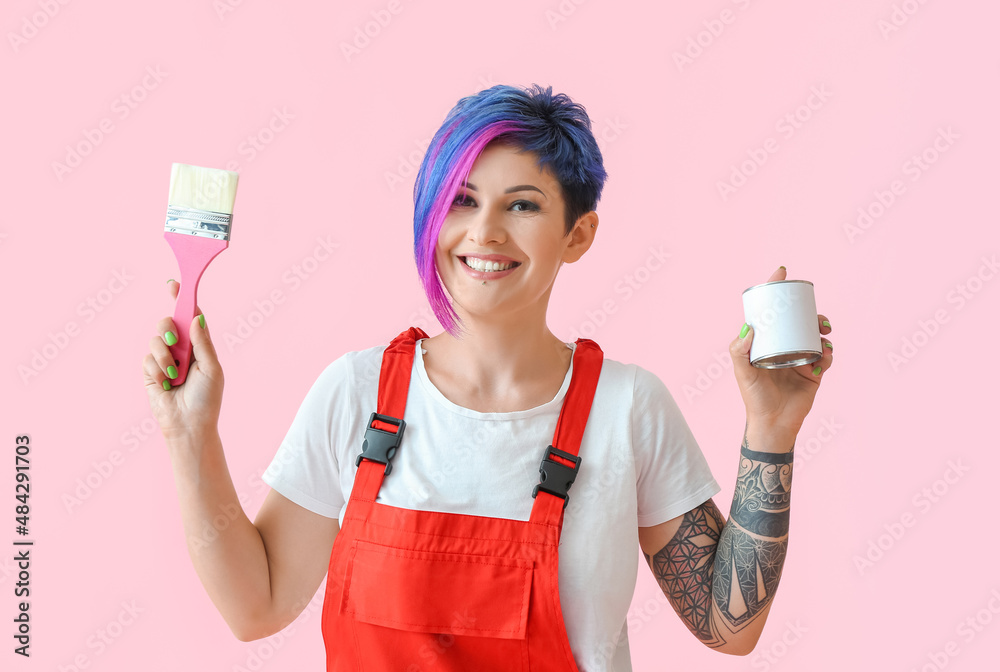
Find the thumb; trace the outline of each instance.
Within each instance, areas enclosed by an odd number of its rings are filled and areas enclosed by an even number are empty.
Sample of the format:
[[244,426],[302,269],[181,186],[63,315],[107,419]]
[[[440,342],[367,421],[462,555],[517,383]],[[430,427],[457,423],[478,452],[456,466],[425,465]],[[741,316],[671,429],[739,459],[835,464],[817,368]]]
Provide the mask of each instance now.
[[743,335],[745,329],[745,334],[741,338],[739,335],[730,343],[730,354],[732,358],[736,375],[739,377],[746,375],[753,375],[757,372],[750,362],[749,354],[754,333],[753,328],[745,323],[740,332]]
[[199,362],[199,366],[208,376],[221,370],[216,351],[212,342],[207,323],[202,313],[194,317],[189,327],[189,336],[192,346],[193,359]]

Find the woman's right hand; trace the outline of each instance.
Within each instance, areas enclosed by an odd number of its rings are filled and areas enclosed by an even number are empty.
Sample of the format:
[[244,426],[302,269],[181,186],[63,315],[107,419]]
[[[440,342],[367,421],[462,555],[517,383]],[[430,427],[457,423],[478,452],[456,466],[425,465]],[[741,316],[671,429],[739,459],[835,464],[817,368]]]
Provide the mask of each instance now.
[[[191,324],[180,327],[189,329],[193,351],[188,373],[184,383],[178,387],[167,389],[163,381],[169,382],[168,368],[176,364],[165,341],[165,334],[170,331],[177,336],[180,325],[176,325],[171,317],[164,318],[157,323],[157,335],[150,340],[150,351],[145,357],[143,363],[144,381],[152,411],[165,438],[201,435],[206,431],[217,428],[220,413],[224,381],[223,373],[211,340],[207,324],[202,328],[199,320],[200,310],[196,305],[196,315]],[[175,300],[180,286],[177,281],[170,280],[167,287]]]

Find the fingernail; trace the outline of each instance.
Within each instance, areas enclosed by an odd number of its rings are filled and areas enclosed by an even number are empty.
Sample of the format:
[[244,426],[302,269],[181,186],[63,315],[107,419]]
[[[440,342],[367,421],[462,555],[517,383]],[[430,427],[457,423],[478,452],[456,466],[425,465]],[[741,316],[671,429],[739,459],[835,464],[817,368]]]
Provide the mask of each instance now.
[[825,326],[830,327],[832,328],[830,322],[825,320],[821,323]]
[[167,331],[165,334],[165,341],[168,346],[171,346],[177,343],[177,338],[172,331]]
[[779,269],[786,270],[787,270],[786,267],[782,266],[779,266]]
[[203,314],[201,314],[197,317],[199,317],[199,321],[201,328],[205,329],[205,319]]
[[167,282],[168,283],[173,281],[172,277],[171,279],[168,279]]
[[814,376],[819,376],[822,370],[821,366],[816,366],[813,370],[812,372]]
[[739,334],[739,338],[744,338],[747,334],[749,332],[749,328],[750,328],[748,324],[744,323]]
[[178,374],[176,367],[170,364],[167,369],[167,374],[170,379],[176,378]]
[[168,380],[164,380],[163,383],[163,389],[168,392],[171,388],[171,386]]
[[823,345],[828,348],[833,349],[833,347],[832,343],[828,342]]

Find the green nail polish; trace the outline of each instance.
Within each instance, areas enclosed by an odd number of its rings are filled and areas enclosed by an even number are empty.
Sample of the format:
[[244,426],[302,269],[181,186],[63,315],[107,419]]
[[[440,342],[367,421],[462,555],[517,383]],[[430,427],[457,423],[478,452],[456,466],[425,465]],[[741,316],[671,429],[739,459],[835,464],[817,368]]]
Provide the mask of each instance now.
[[205,329],[205,319],[203,314],[201,314],[197,317],[199,317],[199,321],[201,328]]
[[825,320],[821,323],[825,326],[830,327],[832,328],[830,322]]
[[176,378],[178,374],[176,367],[170,364],[167,369],[167,374],[170,379]]
[[177,343],[177,338],[171,331],[167,331],[165,335],[165,341],[168,346],[171,346]]
[[821,366],[817,366],[812,370],[813,375],[817,376],[820,375],[821,371],[822,371]]
[[830,348],[832,351],[833,347],[833,344],[828,342],[824,344],[824,346]]
[[168,380],[164,380],[163,383],[163,389],[168,392],[171,388],[171,386]]
[[168,283],[173,281],[172,277],[171,279],[168,279],[167,282]]
[[744,338],[747,334],[749,332],[749,328],[750,328],[748,324],[744,323],[739,334],[739,338]]
[[787,270],[786,267],[782,266],[779,266],[779,268],[783,270]]

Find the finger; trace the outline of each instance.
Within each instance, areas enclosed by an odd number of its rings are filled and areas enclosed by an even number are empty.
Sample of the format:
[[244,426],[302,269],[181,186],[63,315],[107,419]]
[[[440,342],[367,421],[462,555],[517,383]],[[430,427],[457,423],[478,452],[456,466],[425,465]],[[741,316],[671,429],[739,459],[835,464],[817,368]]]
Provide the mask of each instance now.
[[833,327],[829,326],[829,321],[825,315],[820,314],[817,318],[819,323],[820,333],[823,334],[827,334],[831,332]]
[[772,273],[767,282],[772,282],[776,281],[785,280],[787,276],[787,271],[784,267],[780,267]]
[[212,377],[222,372],[218,359],[216,350],[210,336],[207,321],[200,313],[193,318],[189,326],[189,335],[192,346],[193,359],[199,362],[199,366],[205,374]]
[[156,363],[160,371],[159,383],[164,378],[172,380],[178,377],[178,372],[175,359],[169,349],[163,337],[158,335],[151,338],[149,344],[150,355]]
[[[173,346],[178,340],[179,331],[172,317],[166,317],[157,322],[156,330],[160,338],[166,346]],[[176,364],[172,357],[170,362]]]
[[757,372],[750,362],[749,353],[751,346],[754,332],[752,327],[747,324],[747,332],[742,338],[738,335],[730,344],[730,354],[733,361],[735,373],[739,377],[747,375],[754,376]]
[[164,390],[170,390],[169,380],[164,373],[156,359],[152,353],[147,353],[144,358],[143,363],[143,368],[144,380],[146,387],[154,386]]
[[820,360],[814,362],[811,366],[811,370],[810,375],[815,378],[820,378],[831,368],[833,361],[833,351],[832,342],[828,339],[821,337],[823,355]]

